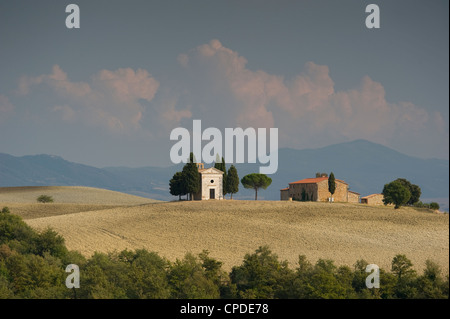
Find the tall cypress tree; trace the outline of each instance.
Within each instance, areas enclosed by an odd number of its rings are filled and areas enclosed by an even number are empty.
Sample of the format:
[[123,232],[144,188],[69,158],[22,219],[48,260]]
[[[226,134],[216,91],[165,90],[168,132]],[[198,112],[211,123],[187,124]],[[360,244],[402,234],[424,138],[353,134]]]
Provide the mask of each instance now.
[[197,166],[195,162],[194,161],[194,157],[192,151],[190,154],[190,158],[189,162],[185,164],[182,171],[185,189],[186,193],[190,194],[190,200],[194,200],[193,199],[194,194],[198,192],[200,189],[200,181],[201,181]]
[[224,196],[228,193],[229,193],[227,185],[227,173],[225,161],[223,157],[222,156],[221,162],[218,153],[216,156],[216,161],[214,167],[215,168],[224,172],[223,177],[222,189],[223,195]]
[[328,189],[331,194],[331,198],[332,198],[334,193],[335,193],[336,187],[335,178],[333,172],[331,172],[329,177],[328,180]]
[[224,196],[229,193],[229,189],[227,184],[227,175],[226,164],[224,159],[222,156],[222,161],[221,170],[224,172],[223,177],[223,196]]
[[220,159],[219,154],[216,154],[216,158],[214,168],[221,170],[222,170],[222,163]]
[[233,194],[238,192],[239,188],[239,179],[238,175],[237,170],[234,165],[231,165],[228,171],[227,178],[226,187],[227,185],[227,192],[231,194],[231,200],[233,195]]
[[175,196],[179,196],[179,200],[181,200],[181,195],[186,195],[183,173],[181,172],[176,172],[173,177],[170,181],[169,184],[170,194],[174,195]]

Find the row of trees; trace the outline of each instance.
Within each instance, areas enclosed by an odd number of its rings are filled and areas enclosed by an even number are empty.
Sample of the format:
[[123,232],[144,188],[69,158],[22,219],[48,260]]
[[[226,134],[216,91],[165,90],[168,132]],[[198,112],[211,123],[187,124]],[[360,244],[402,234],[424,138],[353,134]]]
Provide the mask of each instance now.
[[[189,162],[185,164],[181,172],[176,172],[169,182],[169,186],[170,194],[176,196],[181,200],[181,196],[188,195],[190,200],[193,200],[194,195],[200,191],[201,187],[201,177],[193,154],[191,151]],[[239,188],[239,179],[237,171],[234,165],[231,165],[227,173],[224,157],[220,160],[218,157],[215,164],[215,168],[224,172],[223,179],[223,195],[230,194],[232,200],[232,195],[238,192]]]
[[[181,196],[188,195],[190,200],[192,200],[194,195],[200,191],[201,187],[201,176],[198,170],[193,153],[191,152],[189,162],[185,164],[182,171],[175,173],[169,183],[170,194],[176,196],[181,200]],[[224,158],[220,159],[218,156],[214,167],[223,172],[223,195],[230,194],[232,200],[233,195],[239,191],[239,178],[237,170],[235,166],[231,165],[227,172]],[[241,180],[242,185],[246,188],[255,190],[255,200],[257,200],[258,189],[265,189],[271,184],[272,179],[264,174],[251,173],[245,176]]]
[[184,166],[181,172],[176,172],[173,177],[169,182],[170,194],[175,196],[179,196],[180,200],[182,195],[188,195],[188,199],[194,200],[193,199],[194,194],[198,192],[200,188],[200,177],[197,166],[194,160],[193,154],[191,151],[189,161]]
[[[84,299],[99,298],[117,299],[122,298],[138,299],[143,298],[159,299],[178,298],[188,299],[199,298],[336,298],[449,298],[449,275],[444,278],[438,265],[430,261],[421,275],[417,274],[410,260],[404,255],[398,255],[393,258],[390,272],[380,268],[380,288],[368,289],[365,284],[368,274],[365,270],[368,263],[363,260],[357,261],[353,267],[343,266],[336,266],[332,260],[320,259],[314,264],[310,263],[305,256],[301,255],[295,268],[291,268],[286,261],[282,261],[267,247],[260,247],[253,253],[245,255],[241,265],[233,267],[230,272],[224,271],[221,262],[211,257],[208,251],[204,251],[197,255],[187,253],[184,258],[171,262],[155,253],[142,249],[134,251],[125,250],[108,254],[96,253],[88,259],[77,252],[67,250],[62,237],[50,230],[38,233],[31,229],[21,218],[10,213],[5,207],[0,213],[0,299],[11,298],[54,298],[59,299],[80,298]],[[64,268],[69,264],[79,265],[80,275],[80,288],[68,289],[65,284],[68,275]]]

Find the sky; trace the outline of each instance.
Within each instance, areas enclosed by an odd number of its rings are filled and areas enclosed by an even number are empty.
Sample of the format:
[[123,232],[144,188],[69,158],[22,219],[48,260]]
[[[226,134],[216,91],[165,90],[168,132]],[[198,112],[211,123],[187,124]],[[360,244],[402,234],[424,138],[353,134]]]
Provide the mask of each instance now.
[[[0,152],[18,156],[38,154],[57,155],[71,161],[100,167],[113,166],[171,166],[170,151],[175,142],[170,140],[170,132],[177,127],[192,129],[193,120],[200,119],[203,127],[230,128],[278,128],[278,146],[297,149],[316,148],[363,138],[420,158],[449,159],[449,1],[323,0],[312,1],[214,0],[135,1],[99,0],[46,1],[0,0]],[[66,8],[72,2],[80,7],[80,29],[66,28]],[[366,5],[376,3],[380,10],[380,28],[366,28]]]

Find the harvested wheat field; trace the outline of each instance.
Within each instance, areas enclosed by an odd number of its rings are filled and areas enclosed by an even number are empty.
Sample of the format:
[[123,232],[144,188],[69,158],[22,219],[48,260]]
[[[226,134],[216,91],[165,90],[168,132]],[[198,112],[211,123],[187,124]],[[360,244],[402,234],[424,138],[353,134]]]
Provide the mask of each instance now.
[[283,260],[287,260],[294,269],[300,254],[304,254],[313,263],[319,258],[333,259],[337,265],[353,265],[360,258],[389,270],[392,259],[397,253],[406,254],[419,271],[423,269],[426,259],[434,260],[447,272],[449,261],[449,215],[406,208],[395,210],[391,207],[380,207],[357,204],[302,202],[224,200],[220,201],[178,202],[161,202],[131,207],[123,207],[28,219],[26,223],[38,229],[43,229],[49,226],[65,237],[68,248],[77,250],[88,256],[96,251],[109,252],[116,250],[144,248],[172,260],[183,257],[186,252],[199,253],[204,249],[209,250],[211,256],[223,262],[225,270],[230,270],[232,266],[241,264],[246,253],[251,253],[261,245],[266,245]]
[[[32,186],[28,187],[0,187],[0,207],[8,206],[16,214],[26,219],[68,214],[89,211],[115,208],[146,204],[158,201],[113,191],[102,189],[87,187],[47,186]],[[49,195],[54,199],[54,203],[38,203],[36,199],[41,195]]]

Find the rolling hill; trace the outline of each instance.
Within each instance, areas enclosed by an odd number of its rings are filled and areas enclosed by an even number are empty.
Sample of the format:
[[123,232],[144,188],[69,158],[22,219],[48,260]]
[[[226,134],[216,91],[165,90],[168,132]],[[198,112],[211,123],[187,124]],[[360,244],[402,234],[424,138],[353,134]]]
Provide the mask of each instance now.
[[[426,202],[437,201],[443,209],[448,211],[449,203],[449,160],[423,159],[409,156],[381,145],[364,140],[355,141],[328,146],[323,148],[298,150],[285,148],[279,150],[279,163],[277,173],[272,175],[272,185],[266,190],[259,193],[260,199],[279,200],[279,190],[287,186],[289,182],[314,176],[316,172],[334,172],[336,178],[342,179],[349,183],[350,189],[359,193],[363,196],[380,192],[385,184],[399,177],[406,178],[423,189],[421,199]],[[99,168],[70,162],[58,156],[40,155],[17,157],[6,154],[0,154],[0,187],[19,186],[42,186],[49,185],[72,186],[86,186],[103,188],[161,200],[171,200],[176,198],[169,195],[168,182],[175,172],[181,170],[182,164],[169,167],[142,167],[138,168],[120,167],[111,167]],[[258,172],[259,164],[236,164],[240,178],[249,173]],[[253,191],[244,189],[241,184],[239,193],[232,197],[238,199],[253,199]]]
[[[308,202],[227,200],[223,201],[204,201],[158,202],[149,204],[85,210],[68,214],[51,214],[35,216],[27,215],[26,222],[35,229],[42,230],[50,227],[63,236],[69,249],[77,250],[89,257],[96,251],[107,252],[145,248],[173,261],[180,259],[188,252],[197,254],[205,249],[211,252],[211,256],[223,262],[226,270],[241,263],[243,255],[267,244],[272,250],[293,267],[297,264],[299,255],[306,255],[309,261],[316,262],[318,258],[335,260],[336,264],[352,266],[359,258],[374,263],[385,269],[389,269],[393,257],[399,253],[406,254],[417,270],[423,269],[426,260],[430,259],[439,264],[444,271],[448,271],[449,245],[449,215],[406,207],[394,211],[393,207],[343,203],[318,203]],[[46,209],[54,204],[42,204]],[[11,212],[16,214],[17,208],[12,207]]]
[[[27,186],[25,187],[4,187],[0,188],[0,208],[8,207],[16,214],[25,219],[33,219],[52,216],[66,215],[76,213],[90,211],[99,211],[107,209],[137,206],[152,203],[159,202],[151,199],[99,188],[72,186]],[[36,199],[41,195],[47,195],[52,197],[54,202],[50,204],[38,203]]]

